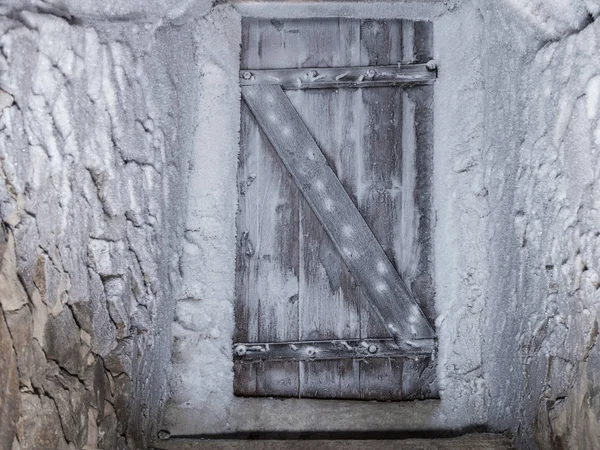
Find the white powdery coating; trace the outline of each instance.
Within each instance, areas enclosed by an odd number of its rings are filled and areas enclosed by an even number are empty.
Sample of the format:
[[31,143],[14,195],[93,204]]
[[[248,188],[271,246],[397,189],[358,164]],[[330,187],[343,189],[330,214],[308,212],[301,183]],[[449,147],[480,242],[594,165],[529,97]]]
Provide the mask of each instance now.
[[377,291],[377,292],[382,293],[387,292],[389,288],[388,289],[388,285],[384,282],[378,282],[375,287]]
[[382,275],[386,273],[387,273],[388,269],[387,270],[387,265],[385,262],[381,261],[380,260],[377,264],[377,269],[378,273]]
[[[598,295],[593,287],[598,285],[596,248],[590,192],[597,192],[597,148],[600,132],[598,117],[597,39],[589,35],[557,44],[535,46],[532,36],[555,36],[578,25],[588,12],[596,14],[593,2],[558,0],[549,7],[537,1],[501,2],[480,10],[469,4],[436,19],[434,40],[441,71],[435,85],[434,204],[437,219],[433,227],[435,251],[436,327],[439,346],[437,362],[442,401],[431,426],[467,426],[487,423],[498,429],[533,423],[532,416],[518,417],[519,404],[530,401],[522,386],[543,386],[534,378],[526,380],[523,349],[531,348],[534,337],[550,326],[555,333],[546,340],[540,354],[557,352],[566,325],[590,326],[598,316],[597,305],[587,299]],[[197,267],[209,276],[201,282],[191,269],[185,289],[193,296],[204,293],[196,308],[223,321],[207,327],[206,336],[197,343],[179,323],[174,326],[191,346],[186,352],[199,351],[190,358],[178,362],[173,375],[175,394],[167,422],[173,431],[188,434],[227,429],[228,411],[237,405],[231,391],[231,313],[233,268],[228,228],[216,250],[206,249],[209,261]],[[552,282],[572,283],[572,292],[586,292],[572,304],[584,303],[587,314],[569,310],[564,321],[546,321],[534,304],[547,305],[546,293],[555,285],[534,286],[532,281],[523,281],[519,270],[528,269],[528,280],[542,280],[540,260],[547,260]],[[218,66],[231,76],[218,89],[237,89],[237,50],[206,34],[206,42],[215,52],[201,56],[211,62],[218,54],[230,52],[232,59]],[[219,211],[213,224],[206,208],[197,225],[216,232],[216,225],[231,219],[231,212]],[[534,209],[541,218],[550,201],[563,206],[544,222],[521,212]],[[228,206],[235,196],[224,183],[234,182],[229,171],[222,182],[216,180]],[[524,153],[505,153],[518,146],[523,128],[528,136]],[[494,61],[502,44],[512,42],[514,53]],[[528,55],[533,67],[523,67],[521,55],[540,47],[538,55]],[[203,288],[216,280],[223,275],[223,292]],[[217,174],[229,161],[225,155],[209,168]],[[236,102],[214,104],[239,116]],[[403,230],[413,232],[418,222],[416,217],[403,225]],[[573,343],[574,352],[586,353],[582,338]],[[510,91],[522,77],[527,81],[522,92]],[[405,97],[403,113],[412,114],[414,105]],[[343,11],[343,4],[314,7],[332,10]],[[290,8],[293,14],[305,14],[307,6]],[[584,205],[581,219],[570,205]],[[492,20],[510,10],[509,21]],[[202,25],[211,30],[219,27],[215,20]],[[213,153],[225,150],[203,141]],[[408,147],[414,130],[404,130]],[[204,250],[197,240],[198,262]],[[229,260],[211,259],[224,252]],[[577,234],[580,221],[586,236]],[[260,8],[261,15],[277,14]],[[532,399],[541,398],[541,392],[533,392]],[[273,12],[284,5],[269,5]],[[350,256],[355,249],[341,248]],[[553,374],[555,380],[564,381],[560,374]],[[306,149],[307,157],[313,159],[312,150]],[[317,180],[315,190],[325,189]],[[383,274],[386,264],[376,267]],[[519,17],[535,28],[524,26]],[[418,316],[411,310],[409,321]],[[515,182],[523,176],[523,186]],[[563,303],[570,298],[563,292]],[[503,125],[498,131],[494,121]],[[511,114],[501,113],[507,107]]]
[[[240,17],[231,7],[223,6],[214,9],[206,18],[199,21],[195,32],[198,60],[198,73],[203,81],[195,140],[195,159],[190,179],[186,238],[181,266],[184,277],[173,331],[175,342],[171,383],[172,397],[166,411],[164,426],[174,434],[188,434],[198,431],[204,426],[226,430],[227,416],[234,399],[232,389],[233,382],[231,340],[234,324],[233,310],[235,273],[235,252],[236,246],[235,215],[237,207],[236,172],[240,111],[239,71]],[[291,287],[281,286],[282,292],[290,291]]]
[[[154,27],[162,22],[187,20],[190,16],[200,16],[207,13],[212,6],[212,2],[207,0],[107,0],[100,2],[92,0],[65,0],[58,2],[45,2],[44,9],[61,17],[70,15],[88,20],[101,20],[122,19],[140,22],[152,22]],[[34,0],[4,0],[0,6],[0,12],[16,9],[34,10],[41,2]]]

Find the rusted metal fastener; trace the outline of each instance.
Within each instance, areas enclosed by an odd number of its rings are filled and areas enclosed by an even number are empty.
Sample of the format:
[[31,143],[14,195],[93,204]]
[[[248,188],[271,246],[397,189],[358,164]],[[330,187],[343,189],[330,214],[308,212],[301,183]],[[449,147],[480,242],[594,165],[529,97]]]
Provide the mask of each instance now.
[[373,78],[375,75],[375,70],[373,69],[368,69],[366,73],[366,76],[369,78]]
[[311,357],[315,356],[316,352],[316,350],[315,348],[311,346],[312,347],[307,347],[305,351],[307,356],[310,357]]
[[237,355],[242,356],[246,354],[247,353],[247,349],[245,345],[239,345],[235,347],[235,351]]
[[377,353],[378,349],[379,348],[375,345],[373,344],[368,347],[368,352],[371,354],[373,354]]
[[243,78],[246,80],[250,80],[252,77],[252,73],[249,71],[245,71],[243,74]]

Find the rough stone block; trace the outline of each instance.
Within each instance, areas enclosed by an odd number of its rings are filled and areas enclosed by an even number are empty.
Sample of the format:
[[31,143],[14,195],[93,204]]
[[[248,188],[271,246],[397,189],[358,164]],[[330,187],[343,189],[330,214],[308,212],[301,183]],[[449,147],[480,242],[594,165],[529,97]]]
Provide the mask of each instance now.
[[6,245],[6,250],[3,255],[0,272],[0,304],[5,311],[12,311],[17,310],[24,306],[28,301],[27,295],[17,274],[17,256],[15,250],[15,241],[11,233],[9,234],[8,241]]
[[5,449],[11,448],[16,429],[17,419],[19,416],[20,395],[19,397],[19,380],[16,356],[12,346],[13,343],[1,309],[0,311],[0,448]]
[[103,281],[109,313],[112,320],[116,327],[117,333],[117,339],[121,339],[130,336],[130,319],[129,319],[131,303],[131,290],[129,286],[128,280],[123,277],[112,277]]
[[45,328],[45,350],[48,358],[57,362],[59,366],[63,368],[71,374],[77,374],[80,364],[80,358],[79,349],[81,344],[80,337],[80,331],[72,315],[70,308],[65,307],[59,315],[55,317],[50,316]]
[[115,376],[125,373],[129,376],[131,376],[133,372],[133,357],[134,345],[133,338],[127,338],[120,341],[115,349],[104,359],[105,367]]
[[91,395],[77,377],[68,374],[54,363],[50,361],[47,366],[46,377],[44,384],[44,389],[48,396],[52,398],[58,409],[59,416],[65,438],[70,442],[74,444],[76,448],[81,448],[86,443],[87,431],[87,411]]
[[100,277],[104,277],[119,276],[125,274],[125,244],[121,241],[115,242],[98,239],[90,239],[88,247],[88,251],[90,266]]
[[13,346],[16,352],[21,383],[31,388],[30,382],[33,366],[33,344],[32,346],[33,321],[29,307],[26,306],[16,311],[5,313],[6,321],[11,334],[14,337]]
[[56,406],[53,400],[44,396],[38,397],[37,395],[26,393],[21,393],[21,414],[17,425],[18,433],[18,438],[22,449],[55,449],[60,450],[69,448],[64,437],[58,411]]
[[105,407],[103,413],[103,417],[100,421],[98,426],[99,430],[99,436],[98,447],[104,449],[112,449],[116,448],[117,442],[117,417],[114,409],[109,402],[105,402]]
[[115,325],[112,321],[107,308],[107,301],[103,284],[99,276],[94,271],[89,271],[89,285],[90,293],[88,301],[75,303],[72,306],[74,315],[84,331],[90,334],[91,340],[91,349],[94,353],[103,357],[107,356],[116,346],[116,329]]

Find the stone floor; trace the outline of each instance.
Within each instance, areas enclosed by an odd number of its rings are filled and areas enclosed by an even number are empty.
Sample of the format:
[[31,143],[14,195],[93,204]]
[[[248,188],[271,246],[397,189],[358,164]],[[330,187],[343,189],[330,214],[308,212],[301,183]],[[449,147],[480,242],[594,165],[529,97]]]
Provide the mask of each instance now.
[[309,449],[328,450],[360,450],[365,449],[376,450],[507,450],[515,448],[509,438],[503,435],[487,434],[472,434],[454,438],[420,439],[386,440],[224,440],[204,440],[182,439],[171,439],[155,443],[152,450],[235,450],[239,449],[256,450],[305,450]]

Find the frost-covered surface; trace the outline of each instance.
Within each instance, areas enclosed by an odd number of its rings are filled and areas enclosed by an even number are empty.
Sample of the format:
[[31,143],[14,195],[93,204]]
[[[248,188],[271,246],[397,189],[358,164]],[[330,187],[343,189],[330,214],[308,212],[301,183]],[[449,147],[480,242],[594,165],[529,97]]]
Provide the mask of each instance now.
[[[197,131],[196,160],[202,162],[192,172],[190,188],[185,250],[182,266],[184,275],[183,291],[177,309],[174,327],[174,365],[171,380],[173,395],[166,413],[165,428],[178,435],[235,431],[240,408],[246,408],[250,417],[262,407],[257,401],[256,411],[233,395],[231,342],[233,324],[235,237],[234,223],[237,197],[235,186],[235,166],[238,148],[239,112],[238,74],[241,17],[232,8],[220,7],[200,22],[200,56],[204,83],[210,83],[211,89],[203,89],[199,110],[209,112]],[[435,249],[440,259],[436,262],[440,343],[438,366],[443,399],[421,426],[448,429],[484,424],[486,416],[479,341],[485,272],[474,268],[482,265],[482,252],[472,252],[472,241],[460,246],[462,230],[477,221],[486,204],[481,199],[481,186],[473,186],[473,175],[467,172],[473,158],[481,157],[481,140],[473,140],[472,135],[478,131],[482,139],[482,87],[479,72],[464,80],[464,67],[477,58],[481,35],[475,34],[480,18],[474,9],[470,8],[440,22],[435,41],[441,43],[436,50],[447,73],[436,87],[436,115],[447,119],[436,125],[440,148],[448,148],[436,165],[447,167],[446,159],[458,154],[462,162],[452,163],[453,171],[450,177],[440,174],[436,180],[438,190],[458,198],[464,193],[469,196],[459,210],[456,203],[447,205],[445,224],[436,234],[449,236]],[[457,100],[457,92],[472,92],[469,104],[473,109],[471,116],[463,114],[464,105]],[[365,4],[351,8],[351,16],[369,17],[372,5]],[[296,8],[294,16],[318,16],[320,9]],[[441,11],[436,1],[435,7],[417,17],[434,19]],[[455,132],[450,138],[445,132],[459,127],[473,129],[466,137]],[[271,12],[264,8],[253,10],[256,14],[269,16]],[[400,11],[391,7],[387,17],[396,17]],[[484,231],[480,230],[478,239],[484,239]],[[378,16],[387,16],[378,8]],[[453,222],[462,215],[460,223]]]
[[[509,428],[515,431],[519,445],[526,448],[600,448],[600,406],[598,392],[600,385],[600,349],[597,342],[600,307],[600,219],[598,212],[600,193],[600,124],[599,120],[600,22],[592,18],[598,14],[598,4],[593,2],[563,1],[535,7],[539,2],[525,2],[522,6],[484,8],[487,34],[483,46],[486,87],[486,133],[483,162],[489,205],[487,224],[489,281],[482,333],[485,380],[489,391],[489,423],[496,428]],[[524,16],[535,10],[547,29],[544,34],[515,20],[515,8]]]
[[194,55],[183,28],[158,30],[154,36],[135,24],[75,25],[57,15],[15,11],[0,19],[0,178],[0,216],[2,220],[2,268],[0,284],[0,389],[0,448],[22,448],[128,448],[145,447],[144,437],[155,432],[165,398],[171,341],[170,324],[173,316],[172,285],[180,285],[179,260],[184,216],[182,178],[190,145],[194,99],[190,81],[197,78],[193,69]]
[[241,22],[239,14],[232,7],[217,7],[208,15],[199,21],[194,36],[199,63],[200,89],[201,94],[198,104],[198,126],[195,131],[193,164],[190,169],[189,200],[185,228],[185,238],[181,263],[183,283],[178,291],[178,300],[173,330],[173,374],[171,378],[172,397],[166,415],[165,427],[175,434],[190,434],[215,430],[215,426],[225,427],[233,400],[233,366],[231,348],[234,323],[233,311],[235,272],[235,216],[237,209],[237,190],[236,181],[240,119],[239,60],[241,36]]
[[[443,15],[436,4],[429,16],[423,12],[417,17],[435,19],[436,58],[440,61],[440,78],[436,84],[434,205],[437,217],[435,236],[436,281],[439,345],[438,369],[442,399],[430,422],[433,427],[457,427],[482,424],[494,429],[514,431],[522,448],[548,448],[557,444],[569,449],[582,442],[597,447],[598,433],[594,425],[598,420],[597,394],[598,350],[596,345],[598,306],[598,222],[595,213],[598,194],[598,100],[596,24],[588,25],[599,12],[596,2],[559,0],[552,2],[500,2],[451,4]],[[230,342],[232,279],[225,271],[233,270],[230,252],[224,252],[225,258],[205,269],[207,286],[190,283],[200,289],[179,305],[175,330],[181,336],[173,385],[175,392],[165,425],[175,433],[226,431],[236,425],[227,421],[238,403],[231,395]],[[344,5],[328,5],[328,10],[368,17],[368,6],[345,9]],[[219,243],[213,250],[231,241],[228,229],[207,236]],[[205,288],[218,279],[228,283],[213,297]],[[295,5],[290,16],[318,15],[316,11]],[[259,15],[272,16],[278,11],[259,6]],[[213,205],[213,211],[227,221],[231,215]],[[229,149],[229,141],[222,137],[220,149]],[[221,66],[234,74],[237,64]],[[242,11],[252,12],[252,4]]]
[[484,287],[488,274],[486,259],[487,238],[484,229],[488,209],[481,165],[484,134],[483,109],[484,81],[480,57],[481,41],[484,31],[482,20],[476,8],[465,6],[452,13],[439,18],[434,24],[435,57],[439,62],[439,77],[434,86],[435,109],[434,114],[434,162],[433,199],[436,221],[434,239],[434,253],[436,282],[436,328],[438,336],[439,353],[437,361],[441,400],[441,420],[452,426],[483,425],[487,422],[485,408],[487,392],[484,379],[481,342],[482,315],[486,300]]
[[[201,19],[209,4],[203,1],[79,1],[3,0],[0,9],[0,129],[0,214],[3,224],[0,243],[0,445],[12,446],[15,433],[21,446],[122,448],[155,433],[164,399],[173,330],[172,398],[164,426],[174,433],[217,432],[236,428],[228,420],[241,403],[232,396],[232,359],[230,347],[233,323],[236,189],[235,182],[239,121],[238,65],[241,17],[232,7],[220,6]],[[435,45],[441,73],[435,88],[435,173],[434,177],[436,302],[441,400],[430,421],[432,427],[460,427],[477,424],[515,432],[521,448],[600,448],[598,316],[599,312],[600,84],[600,6],[596,0],[514,0],[471,2],[467,0],[348,5],[329,2],[320,6],[326,15],[395,16],[435,20]],[[290,8],[289,16],[318,15],[317,4]],[[264,16],[280,14],[284,4],[260,9]]]
[[0,14],[11,14],[17,11],[28,11],[48,14],[63,18],[73,23],[83,21],[122,21],[143,23],[151,27],[166,23],[185,21],[192,17],[197,17],[207,13],[213,3],[209,0],[106,0],[102,1],[90,0],[1,0],[0,5]]

